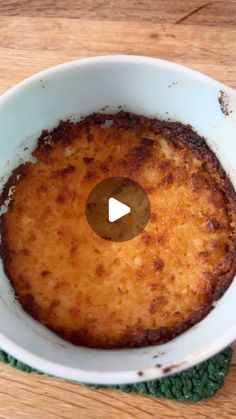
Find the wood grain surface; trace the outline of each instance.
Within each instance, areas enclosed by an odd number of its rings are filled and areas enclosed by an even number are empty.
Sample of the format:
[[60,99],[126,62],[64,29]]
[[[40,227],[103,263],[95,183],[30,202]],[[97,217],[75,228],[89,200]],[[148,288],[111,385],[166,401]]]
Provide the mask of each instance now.
[[[0,94],[18,82],[30,75],[47,67],[82,57],[107,54],[137,54],[158,57],[184,64],[201,71],[231,86],[236,88],[236,1],[206,1],[108,0],[0,0]],[[105,390],[96,391],[52,378],[23,373],[4,365],[0,366],[0,418],[12,419],[25,418],[102,418],[106,419],[139,418],[194,418],[227,419],[236,418],[236,354],[225,385],[214,398],[204,402],[186,404]]]

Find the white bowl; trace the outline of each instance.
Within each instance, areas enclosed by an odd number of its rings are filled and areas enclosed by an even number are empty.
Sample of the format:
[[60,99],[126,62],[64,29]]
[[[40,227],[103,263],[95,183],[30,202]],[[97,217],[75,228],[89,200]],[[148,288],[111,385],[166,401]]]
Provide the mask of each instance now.
[[[3,184],[11,171],[19,162],[20,158],[27,159],[22,146],[26,144],[33,149],[37,138],[43,129],[53,129],[61,119],[83,116],[99,110],[108,105],[107,111],[116,112],[121,104],[124,110],[140,114],[180,121],[193,126],[200,135],[204,136],[236,186],[236,173],[234,169],[236,161],[236,94],[234,90],[195,71],[172,63],[150,58],[131,56],[108,56],[80,60],[61,65],[42,72],[20,83],[0,97],[0,166]],[[153,379],[178,372],[194,365],[217,353],[233,341],[236,337],[236,282],[234,281],[214,309],[206,318],[186,332],[166,344],[133,349],[111,350],[100,350],[78,347],[66,342],[27,315],[15,300],[13,292],[0,264],[0,347],[21,361],[46,373],[73,380],[92,383],[110,384],[129,383]],[[220,91],[225,92],[224,98],[232,112],[227,116],[222,112],[219,101]]]

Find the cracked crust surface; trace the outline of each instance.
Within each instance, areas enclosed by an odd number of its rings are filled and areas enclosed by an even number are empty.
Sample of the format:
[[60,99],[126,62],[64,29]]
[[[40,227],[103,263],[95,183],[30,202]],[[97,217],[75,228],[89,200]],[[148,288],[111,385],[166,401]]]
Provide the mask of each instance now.
[[[161,121],[122,112],[115,115],[92,114],[80,123],[62,122],[52,133],[44,131],[33,154],[38,159],[36,164],[28,163],[17,168],[8,181],[1,196],[1,205],[8,198],[9,190],[14,186],[13,196],[6,213],[1,216],[1,253],[5,271],[21,304],[29,314],[64,338],[78,345],[102,348],[134,347],[166,342],[203,318],[211,310],[213,301],[221,296],[230,284],[236,271],[236,197],[233,187],[216,158],[203,139],[189,127],[177,122]],[[120,243],[109,242],[100,238],[90,229],[85,216],[85,203],[90,190],[101,180],[114,176],[126,177],[134,180],[148,193],[151,206],[150,220],[143,232],[132,240]],[[112,120],[112,125],[107,124],[106,120]]]

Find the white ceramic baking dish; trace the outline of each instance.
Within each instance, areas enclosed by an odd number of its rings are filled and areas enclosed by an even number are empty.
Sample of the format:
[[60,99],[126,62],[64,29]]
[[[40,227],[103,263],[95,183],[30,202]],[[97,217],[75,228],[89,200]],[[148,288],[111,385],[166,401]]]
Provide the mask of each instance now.
[[[150,58],[133,56],[108,56],[80,60],[64,64],[39,73],[15,86],[0,97],[0,171],[2,185],[10,172],[19,162],[20,157],[24,160],[28,158],[23,148],[26,144],[32,149],[37,138],[43,129],[52,129],[57,125],[60,119],[77,118],[102,109],[108,105],[107,112],[117,112],[120,105],[125,110],[140,114],[181,121],[186,124],[191,124],[198,133],[206,138],[209,145],[217,156],[236,187],[236,92],[216,81],[190,69],[172,63]],[[46,373],[69,379],[83,382],[109,384],[129,383],[158,378],[175,373],[198,363],[213,355],[231,343],[236,337],[236,280],[229,288],[210,314],[202,321],[183,334],[166,344],[134,349],[110,350],[100,350],[76,347],[66,342],[35,321],[24,312],[14,298],[14,294],[0,264],[0,347],[21,361]],[[228,107],[228,115],[222,112],[222,106],[219,102],[219,96],[223,97],[223,108]]]

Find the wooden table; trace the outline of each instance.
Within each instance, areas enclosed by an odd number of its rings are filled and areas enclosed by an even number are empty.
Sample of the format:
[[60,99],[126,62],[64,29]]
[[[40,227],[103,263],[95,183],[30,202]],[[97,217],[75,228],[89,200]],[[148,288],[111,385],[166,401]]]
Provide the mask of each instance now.
[[[205,1],[109,0],[0,0],[0,94],[29,75],[56,64],[86,56],[109,54],[137,54],[157,57],[181,63],[201,71],[231,86],[236,88],[236,1]],[[236,355],[225,385],[218,395],[208,401],[195,404],[182,404],[135,395],[129,395],[106,390],[95,391],[86,389],[78,385],[32,374],[27,375],[4,365],[0,366],[0,418],[40,418],[89,418],[118,419],[135,417],[144,419],[149,417],[164,418],[223,418],[228,419],[236,417]]]

